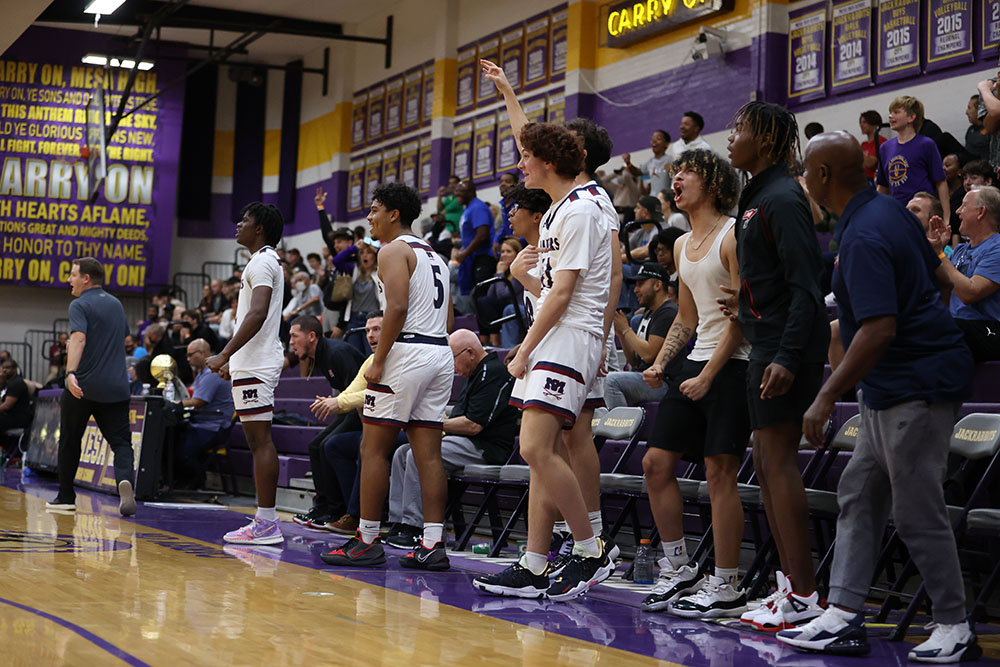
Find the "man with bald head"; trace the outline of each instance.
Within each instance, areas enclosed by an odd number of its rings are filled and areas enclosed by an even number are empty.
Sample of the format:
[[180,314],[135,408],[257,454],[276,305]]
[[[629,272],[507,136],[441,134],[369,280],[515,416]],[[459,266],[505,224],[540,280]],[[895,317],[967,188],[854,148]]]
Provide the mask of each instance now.
[[198,338],[188,344],[186,357],[195,375],[191,397],[182,400],[181,404],[192,411],[186,423],[176,462],[175,475],[182,485],[196,485],[200,482],[201,466],[199,460],[213,445],[217,444],[222,430],[229,426],[235,413],[231,385],[207,367],[206,361],[212,354],[211,347],[205,339]]
[[[950,298],[949,310],[961,330],[976,362],[1000,359],[1000,267],[1000,235],[997,230],[1000,219],[1000,190],[992,186],[974,186],[965,196],[957,212],[960,222],[959,231],[968,241],[957,246],[948,259],[942,259],[942,266],[953,287]],[[929,236],[935,249],[940,250],[950,237],[950,229],[941,221],[933,221]]]
[[[454,358],[455,372],[468,379],[449,417],[444,420],[441,448],[442,462],[446,472],[452,472],[470,464],[504,464],[509,458],[516,434],[518,410],[508,404],[514,380],[495,352],[485,352],[477,335],[466,329],[459,329],[450,335],[449,342]],[[418,543],[423,519],[420,482],[417,468],[409,444],[398,448],[393,456],[389,498],[389,510],[393,528],[385,543],[392,547],[411,549]]]
[[932,249],[919,222],[893,198],[878,194],[866,183],[861,147],[845,132],[819,134],[809,143],[805,155],[805,180],[812,198],[840,218],[837,236],[839,251],[832,282],[840,309],[840,329],[845,355],[804,416],[803,433],[818,447],[838,396],[860,384],[859,401],[861,424],[853,454],[838,485],[839,516],[827,611],[806,625],[779,632],[777,638],[794,646],[829,653],[860,654],[869,652],[862,610],[875,569],[875,561],[889,514],[920,573],[932,604],[935,627],[929,639],[908,652],[910,661],[950,662],[978,657],[980,650],[966,618],[964,589],[958,555],[941,483],[945,475],[950,437],[961,403],[969,395],[973,358],[940,297],[937,271],[942,261]]

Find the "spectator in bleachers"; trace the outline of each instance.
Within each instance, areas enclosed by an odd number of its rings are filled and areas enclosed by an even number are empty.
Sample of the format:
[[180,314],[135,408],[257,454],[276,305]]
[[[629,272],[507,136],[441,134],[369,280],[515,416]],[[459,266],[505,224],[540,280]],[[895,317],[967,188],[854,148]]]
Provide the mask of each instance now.
[[158,306],[158,317],[165,317],[169,319],[177,319],[186,308],[185,304],[176,295],[171,287],[162,287],[153,299],[153,303]]
[[870,110],[861,114],[859,121],[860,130],[864,139],[861,144],[864,156],[864,164],[866,176],[873,184],[876,177],[878,165],[875,142],[877,137],[879,147],[888,140],[879,133],[883,121],[880,114],[874,110]]
[[437,196],[437,211],[443,215],[445,219],[447,228],[452,232],[459,231],[464,206],[459,200],[456,193],[460,180],[457,175],[451,175],[448,180],[448,184],[440,187]]
[[494,233],[493,218],[486,203],[478,198],[475,185],[470,179],[459,183],[455,191],[457,199],[465,208],[461,216],[460,226],[461,240],[461,248],[455,258],[459,263],[458,280],[459,291],[462,296],[470,295],[475,285],[493,275],[495,270],[496,260],[491,254]]
[[[917,192],[907,205],[907,209],[920,221],[925,233],[930,237],[931,221],[936,218],[942,219],[943,210],[940,202],[936,197],[929,193],[923,192]],[[943,249],[944,254],[950,257],[953,251],[951,245],[945,245]]]
[[66,363],[66,354],[68,339],[68,334],[60,331],[55,342],[49,346],[48,354],[49,362],[49,372],[43,384],[47,384],[64,375]]
[[[605,378],[605,402],[608,409],[624,406],[635,406],[646,402],[659,401],[668,387],[652,388],[643,379],[642,372],[655,360],[667,333],[677,314],[677,306],[669,300],[667,294],[669,275],[663,267],[655,262],[643,262],[627,282],[634,283],[634,290],[644,311],[637,328],[634,332],[625,314],[618,310],[613,320],[614,329],[619,339],[630,370],[610,372]],[[665,375],[670,376],[673,369],[679,369],[682,359],[679,358],[673,368],[666,371]]]
[[137,328],[137,334],[140,338],[143,338],[146,327],[158,321],[158,307],[155,305],[149,305],[146,310],[146,315],[145,319],[136,322]]
[[[887,141],[881,148],[876,182],[880,193],[891,195],[905,207],[915,193],[923,191],[936,193],[941,203],[950,200],[940,152],[934,141],[925,136],[918,134],[924,122],[924,107],[920,101],[910,96],[899,96],[893,100],[889,107],[890,128],[897,133],[896,137]],[[950,210],[945,208],[944,221],[950,224]]]
[[175,347],[166,334],[166,328],[161,324],[155,324],[147,327],[145,334],[145,346],[149,354],[138,361],[136,369],[139,378],[143,383],[156,384],[149,370],[152,359],[161,354],[166,354],[172,357],[178,365],[178,379],[187,386],[193,382],[193,373],[186,359],[186,347]]
[[632,210],[641,195],[641,187],[640,182],[626,166],[613,171],[612,177],[607,181],[607,185],[614,190],[613,203],[617,210]]
[[944,205],[947,205],[950,211],[950,218],[953,234],[957,237],[959,224],[957,212],[966,193],[964,186],[964,176],[958,155],[952,153],[943,157],[942,163],[949,196],[948,203],[940,202]]
[[963,186],[966,193],[972,190],[975,186],[988,185],[996,185],[996,171],[992,165],[986,160],[975,160],[967,163],[962,167],[963,177]]
[[[510,197],[515,208],[511,214],[512,231],[515,236],[525,239],[528,245],[537,245],[539,238],[539,225],[543,216],[551,206],[551,199],[545,191],[540,189],[529,189],[520,183],[511,190]],[[504,348],[512,348],[521,342],[523,334],[519,329],[516,320],[504,323],[501,330],[501,343]],[[530,300],[523,298],[523,288],[521,306],[525,326],[529,328],[533,320]],[[513,305],[504,307],[503,316],[513,315]]]
[[669,169],[672,161],[668,152],[671,141],[671,136],[666,130],[658,129],[653,131],[650,141],[650,147],[653,152],[653,156],[643,164],[641,168],[632,164],[630,153],[625,153],[622,157],[626,168],[637,180],[648,176],[648,182],[639,185],[641,193],[647,195],[656,193],[669,187],[670,178]]
[[5,349],[0,350],[0,364],[12,358],[12,357],[9,351]]
[[932,222],[930,238],[935,251],[940,253],[942,267],[952,284],[952,289],[949,307],[951,314],[962,331],[976,361],[1000,360],[1000,268],[1000,236],[997,232],[1000,221],[1000,190],[992,186],[977,186],[967,194],[959,211],[961,235],[969,240],[956,246],[949,260],[941,250],[950,237],[949,230],[939,221]]
[[0,362],[0,376],[3,382],[0,392],[0,437],[9,429],[27,427],[33,415],[32,393],[24,380],[20,375],[17,363],[9,357]]
[[813,137],[824,132],[824,128],[822,124],[817,122],[808,122],[802,131],[807,141]]
[[238,293],[231,298],[228,308],[221,314],[219,325],[219,334],[220,342],[228,342],[232,337],[235,331],[235,325],[238,301]]
[[374,278],[377,267],[377,250],[370,242],[364,241],[351,246],[333,258],[334,266],[342,273],[350,273],[352,277],[352,292],[350,301],[345,311],[346,320],[339,326],[345,333],[345,339],[363,354],[370,354],[371,350],[366,347],[367,343],[363,335],[347,335],[348,331],[362,329],[371,314],[380,310],[377,287]]
[[325,271],[323,267],[323,262],[319,253],[307,253],[306,259],[308,264],[308,271],[313,276],[315,284],[317,284],[321,289],[325,281]]
[[[501,325],[494,326],[490,323],[501,317],[507,305],[511,303],[512,298],[519,302],[523,300],[523,286],[510,274],[510,266],[522,248],[521,242],[517,237],[509,236],[499,244],[499,258],[496,265],[496,277],[502,277],[510,281],[513,292],[505,283],[497,282],[490,285],[487,292],[477,299],[477,319],[481,343],[501,347]],[[512,203],[512,207],[517,205]]]
[[[634,209],[634,223],[639,223],[629,234],[628,241],[632,263],[642,262],[649,258],[649,251],[648,244],[659,232],[657,225],[662,227],[663,217],[659,200],[653,196],[645,195],[640,198]],[[628,261],[628,256],[622,256],[623,262]]]
[[294,274],[292,287],[293,295],[291,301],[287,304],[282,312],[285,321],[289,321],[298,316],[306,315],[318,318],[322,315],[322,290],[314,284],[311,275],[306,271],[299,270]]
[[493,250],[494,256],[499,257],[499,241],[512,235],[512,229],[509,217],[510,215],[510,209],[513,203],[510,199],[510,192],[515,185],[519,182],[518,171],[511,171],[501,174],[499,182],[501,214],[495,237]]
[[292,248],[287,251],[285,260],[293,274],[299,272],[308,272],[308,267],[305,262],[301,253],[297,248]]
[[142,358],[146,353],[144,349],[136,344],[136,340],[133,334],[130,333],[125,336],[124,342],[126,357],[131,357],[137,359]]
[[209,369],[205,363],[212,351],[206,339],[198,338],[188,343],[186,355],[194,375],[194,381],[191,387],[192,395],[180,403],[191,411],[190,417],[183,422],[183,433],[178,452],[175,474],[177,486],[197,488],[201,485],[202,468],[201,459],[214,447],[220,445],[220,434],[229,427],[235,414],[231,384]]
[[[323,337],[321,324],[315,316],[299,316],[292,321],[290,329],[290,343],[293,353],[299,358],[304,377],[324,376],[332,389],[339,392],[344,391],[357,374],[364,360],[360,353],[352,346],[340,340]],[[309,453],[315,488],[314,504],[309,512],[292,518],[296,523],[322,529],[344,513],[345,503],[334,479],[326,474],[327,470],[323,463],[323,443],[343,421],[339,416],[309,443]],[[329,400],[317,395],[316,400]]]
[[985,160],[989,158],[989,149],[990,139],[982,119],[978,115],[980,99],[980,94],[974,94],[969,100],[967,105],[966,114],[970,124],[966,131],[965,138],[965,149],[976,159]]
[[[447,474],[472,464],[502,465],[509,459],[517,432],[518,410],[509,404],[510,394],[515,381],[495,352],[486,352],[473,331],[461,329],[450,334],[449,342],[455,361],[455,373],[468,379],[449,417],[444,420],[441,447],[442,463]],[[392,460],[389,496],[389,519],[393,526],[385,540],[386,545],[406,549],[416,548],[422,533],[423,519],[420,479],[411,449],[405,445],[395,451]]]
[[650,253],[657,263],[664,267],[671,281],[676,279],[677,269],[676,261],[674,257],[674,248],[676,240],[684,234],[684,231],[676,227],[669,227],[662,231],[650,242],[651,246]]
[[214,330],[202,321],[202,311],[198,309],[192,309],[184,312],[182,318],[185,323],[181,328],[179,342],[185,345],[192,340],[200,338],[206,340],[214,353],[222,349],[217,335]]
[[[704,119],[699,113],[692,111],[685,111],[679,127],[680,138],[669,145],[667,152],[671,163],[677,159],[684,152],[690,150],[712,150],[710,145],[699,136],[704,129]],[[666,188],[662,189],[651,192],[660,192]],[[669,188],[669,178],[667,184]]]
[[[972,357],[937,294],[936,263],[920,229],[898,203],[874,194],[864,179],[861,150],[847,133],[828,133],[812,140],[805,156],[810,193],[840,217],[839,261],[834,283],[841,314],[841,332],[847,352],[842,363],[826,382],[803,418],[803,432],[814,446],[822,445],[827,423],[840,396],[861,382],[861,422],[853,453],[839,481],[837,534],[827,611],[807,625],[778,632],[778,639],[802,648],[833,653],[846,646],[854,653],[868,653],[864,610],[889,514],[931,598],[933,625],[931,637],[908,652],[910,661],[957,662],[965,653],[978,658],[976,639],[966,619],[965,590],[953,529],[943,490],[951,432],[962,401],[969,394],[973,370]],[[946,238],[950,229],[940,222],[936,227]]]

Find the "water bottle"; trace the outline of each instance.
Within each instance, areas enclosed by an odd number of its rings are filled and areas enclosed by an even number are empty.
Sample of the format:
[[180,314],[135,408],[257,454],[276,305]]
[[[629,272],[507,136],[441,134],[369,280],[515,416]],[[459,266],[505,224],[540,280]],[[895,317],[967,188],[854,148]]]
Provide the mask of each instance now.
[[641,539],[633,563],[633,582],[637,584],[642,584],[651,585],[654,581],[654,562],[652,550],[649,539]]
[[175,400],[175,390],[173,382],[168,382],[163,391],[163,397],[165,401],[172,402]]

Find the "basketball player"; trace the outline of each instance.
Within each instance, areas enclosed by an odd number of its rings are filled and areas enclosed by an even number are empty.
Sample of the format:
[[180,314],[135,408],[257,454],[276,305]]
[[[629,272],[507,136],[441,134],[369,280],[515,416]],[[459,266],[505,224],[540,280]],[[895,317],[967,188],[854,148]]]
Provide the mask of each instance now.
[[[521,454],[531,469],[531,489],[544,490],[568,524],[574,539],[573,554],[561,572],[550,580],[546,577],[547,553],[540,547],[536,530],[533,543],[521,561],[506,571],[510,580],[491,590],[490,582],[476,581],[476,587],[487,592],[535,597],[544,594],[554,601],[568,601],[608,577],[615,566],[591,525],[581,486],[569,465],[560,453],[562,429],[573,429],[605,354],[602,335],[612,268],[611,231],[605,212],[596,198],[582,197],[576,188],[576,179],[583,165],[583,153],[576,136],[566,128],[548,124],[528,124],[521,130],[522,161],[518,165],[525,177],[525,186],[544,190],[555,203],[542,219],[539,239],[538,281],[526,274],[524,283],[526,291],[540,293],[534,321],[508,368],[517,379],[511,402],[523,408],[520,444]],[[515,587],[512,574],[523,580],[523,586]],[[550,528],[543,534],[541,545],[549,540]]]
[[275,248],[283,234],[283,218],[276,207],[254,201],[243,208],[241,220],[237,224],[236,241],[250,252],[251,257],[242,274],[236,318],[236,332],[220,353],[205,360],[207,367],[214,372],[227,372],[232,379],[234,404],[252,454],[258,507],[255,517],[248,525],[226,534],[223,539],[230,543],[264,545],[283,543],[275,502],[279,465],[271,429],[275,389],[284,364],[283,348],[279,339],[283,291],[283,274]]
[[450,566],[442,537],[447,485],[441,458],[442,424],[454,377],[454,362],[447,334],[453,323],[448,266],[432,247],[411,232],[411,223],[420,215],[421,203],[416,192],[400,183],[389,183],[375,189],[368,219],[373,237],[380,241],[378,284],[385,301],[382,334],[365,377],[368,382],[363,411],[363,432],[361,450],[361,517],[357,536],[321,557],[327,564],[358,567],[382,565],[386,560],[379,535],[381,514],[388,491],[390,457],[400,428],[406,430],[420,477],[424,515],[422,542],[399,561],[403,567],[443,571]]
[[740,618],[762,630],[774,632],[801,624],[823,613],[815,586],[808,527],[808,508],[797,456],[804,414],[820,389],[830,336],[821,288],[822,262],[808,201],[788,169],[798,152],[798,130],[795,116],[780,106],[764,102],[749,102],[737,112],[729,141],[730,164],[752,175],[740,198],[736,228],[737,247],[741,284],[736,305],[736,290],[725,288],[731,298],[722,301],[727,313],[736,313],[744,335],[752,345],[747,373],[747,397],[753,434],[753,459],[770,528],[778,551],[782,570],[777,598]]
[[[641,604],[646,612],[667,609],[677,615],[696,618],[735,617],[747,610],[746,594],[737,583],[740,546],[744,529],[743,507],[737,492],[737,473],[750,436],[746,396],[746,371],[749,348],[738,325],[719,311],[716,302],[720,285],[740,286],[733,218],[727,214],[738,201],[739,179],[733,168],[710,150],[685,151],[674,163],[674,200],[678,208],[688,214],[693,229],[676,240],[673,250],[679,273],[678,295],[679,309],[654,363],[642,373],[650,387],[662,386],[664,368],[679,355],[687,354],[687,342],[697,332],[696,345],[685,361],[679,377],[672,377],[670,387],[661,401],[643,463],[651,507],[662,542],[659,578],[652,592]],[[691,460],[704,460],[711,504],[715,562],[715,573],[700,579],[697,563],[689,563],[683,529],[683,501],[674,471],[683,456]]]

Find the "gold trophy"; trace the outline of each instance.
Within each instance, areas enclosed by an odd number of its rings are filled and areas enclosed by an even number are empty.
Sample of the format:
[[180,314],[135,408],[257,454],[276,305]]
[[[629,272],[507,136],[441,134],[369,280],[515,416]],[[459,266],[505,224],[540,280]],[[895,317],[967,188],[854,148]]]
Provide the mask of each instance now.
[[175,359],[167,354],[160,354],[152,359],[150,367],[150,373],[158,381],[157,388],[163,390],[166,386],[172,382],[177,372],[177,365]]

